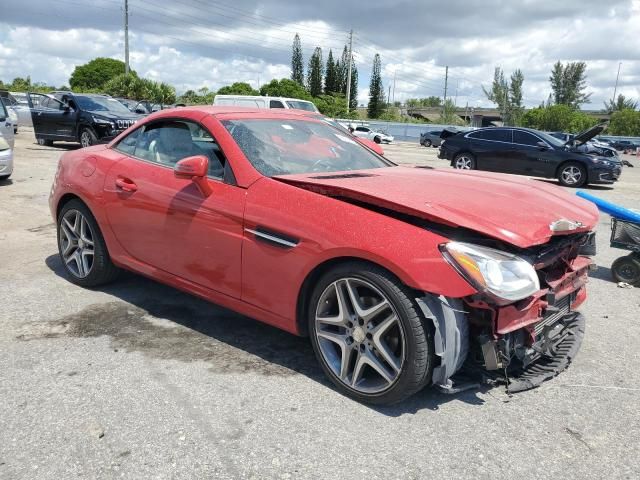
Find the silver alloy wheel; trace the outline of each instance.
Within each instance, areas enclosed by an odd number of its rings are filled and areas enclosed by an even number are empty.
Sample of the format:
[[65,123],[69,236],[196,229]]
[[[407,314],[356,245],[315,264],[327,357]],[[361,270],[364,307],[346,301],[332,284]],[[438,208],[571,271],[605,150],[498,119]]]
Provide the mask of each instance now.
[[458,157],[455,162],[455,168],[460,169],[464,169],[471,170],[472,168],[472,160],[470,157],[462,155],[463,156]]
[[561,175],[564,182],[568,185],[573,185],[577,184],[582,180],[582,174],[581,169],[573,165],[569,165],[563,169]]
[[89,132],[86,129],[82,131],[80,139],[82,147],[86,147],[91,146],[91,137]]
[[62,258],[70,272],[75,276],[79,278],[84,278],[88,276],[93,266],[94,258],[94,236],[90,226],[84,215],[77,210],[72,209],[66,212],[62,219],[60,224],[59,235],[60,249]]
[[325,362],[337,378],[348,387],[362,393],[372,394],[381,392],[392,386],[400,375],[406,354],[405,337],[401,322],[389,299],[378,289],[367,281],[350,277],[340,279],[330,284],[321,295],[316,308],[315,323],[315,333],[319,349]]

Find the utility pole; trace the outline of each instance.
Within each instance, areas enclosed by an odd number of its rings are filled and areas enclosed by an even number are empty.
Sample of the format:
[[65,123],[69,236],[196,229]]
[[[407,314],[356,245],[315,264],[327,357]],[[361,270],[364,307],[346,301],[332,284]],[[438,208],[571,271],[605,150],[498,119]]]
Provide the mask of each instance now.
[[448,77],[448,66],[446,66],[445,69],[445,83],[444,87],[443,106],[443,115],[442,113],[443,120],[446,115],[446,103],[447,97]]
[[347,77],[346,95],[347,107],[347,114],[350,110],[351,88],[352,66],[352,50],[353,30],[350,30],[349,39],[349,59]]
[[392,106],[391,105],[391,85],[390,83],[388,90],[388,107]]
[[614,105],[615,103],[619,77],[620,71],[621,66],[622,62],[619,62],[619,64],[617,74],[614,91],[614,92],[612,101]]
[[456,83],[456,85],[454,105],[457,106],[457,101],[459,86],[460,80],[458,79]]
[[397,70],[394,70],[393,85],[393,103],[395,103],[395,94],[396,76]]
[[128,13],[129,15],[128,6],[128,0],[124,0],[124,31],[125,53],[125,74],[129,74],[130,70],[129,61],[129,49],[128,26]]

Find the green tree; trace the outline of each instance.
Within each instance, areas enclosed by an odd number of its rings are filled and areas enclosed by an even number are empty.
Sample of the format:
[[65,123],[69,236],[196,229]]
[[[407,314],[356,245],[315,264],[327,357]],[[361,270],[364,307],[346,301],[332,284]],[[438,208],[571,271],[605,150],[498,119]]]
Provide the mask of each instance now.
[[322,51],[320,47],[316,47],[309,61],[307,77],[307,89],[312,96],[319,96],[323,90],[323,71],[324,69],[322,57]]
[[[351,75],[350,102],[349,108],[352,110],[356,109],[358,105],[358,70],[352,58]],[[346,93],[346,86],[345,88],[345,95]]]
[[518,69],[513,72],[509,81],[506,80],[504,72],[500,67],[496,67],[494,71],[494,77],[491,89],[487,90],[483,85],[482,89],[489,100],[497,105],[505,125],[518,125],[524,112],[522,89],[524,78],[523,73]]
[[510,78],[509,93],[508,92],[509,100],[509,122],[513,125],[520,125],[521,119],[524,113],[523,96],[523,92],[522,88],[524,80],[524,75],[520,69],[516,69],[512,74]]
[[[76,66],[69,80],[71,88],[78,91],[97,90],[102,89],[105,84],[114,77],[124,73],[125,71],[125,65],[122,61],[110,58],[98,57],[83,65]],[[135,76],[135,72],[130,72]]]
[[107,94],[117,97],[129,98],[138,100],[143,99],[139,97],[140,95],[141,79],[133,75],[123,73],[113,77],[103,85],[102,90]]
[[638,106],[638,102],[630,98],[626,98],[623,94],[619,94],[617,98],[618,99],[605,101],[605,108],[608,113],[612,113],[617,111],[621,111],[629,109],[632,110],[637,110]]
[[336,70],[336,65],[334,62],[333,57],[332,50],[330,49],[327,60],[325,74],[325,94],[336,93],[340,92],[339,86],[338,73]]
[[291,62],[292,72],[291,79],[301,85],[304,85],[304,75],[303,56],[300,38],[297,32],[294,38],[292,49],[292,58]]
[[522,118],[522,125],[528,127],[546,131],[560,131],[564,132],[577,133],[597,124],[598,120],[568,105],[550,105],[552,106],[540,107],[531,109],[524,114]]
[[301,99],[313,101],[313,99],[306,89],[294,80],[284,78],[280,80],[274,79],[270,83],[263,85],[260,89],[260,94],[264,96],[276,96]]
[[380,55],[376,54],[373,61],[372,71],[369,90],[369,101],[367,109],[368,118],[379,118],[384,112],[386,106],[385,103],[385,98],[381,75],[381,62]]
[[321,113],[329,117],[336,118],[343,118],[347,116],[346,104],[346,100],[344,96],[340,94],[325,94],[313,99],[314,103]]
[[608,132],[613,135],[628,136],[640,136],[640,112],[632,109],[623,109],[613,113],[611,117]]
[[551,74],[549,78],[551,86],[553,99],[554,103],[558,105],[567,105],[573,108],[578,108],[585,103],[589,103],[591,94],[585,93],[586,87],[586,62],[569,62],[564,65],[559,61],[554,64]]
[[251,85],[245,82],[236,82],[231,85],[226,86],[222,87],[218,90],[217,94],[224,95],[259,95],[259,92],[251,87]]
[[337,73],[338,79],[338,87],[340,92],[346,95],[347,75],[347,70],[349,66],[349,61],[348,48],[345,44],[340,61],[338,63]]

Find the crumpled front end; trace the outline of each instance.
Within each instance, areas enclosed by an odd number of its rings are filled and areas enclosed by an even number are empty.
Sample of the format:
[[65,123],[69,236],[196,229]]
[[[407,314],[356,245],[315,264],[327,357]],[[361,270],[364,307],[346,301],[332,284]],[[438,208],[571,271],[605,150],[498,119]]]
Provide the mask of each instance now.
[[526,390],[537,386],[566,369],[579,350],[585,330],[585,318],[576,310],[587,298],[586,285],[592,260],[584,254],[594,254],[594,234],[578,234],[554,240],[543,246],[526,250],[522,256],[529,259],[537,272],[541,289],[531,296],[513,304],[498,307],[480,298],[465,299],[469,311],[468,319],[476,341],[471,344],[476,346],[469,360],[490,372],[496,372],[507,383],[509,392]]

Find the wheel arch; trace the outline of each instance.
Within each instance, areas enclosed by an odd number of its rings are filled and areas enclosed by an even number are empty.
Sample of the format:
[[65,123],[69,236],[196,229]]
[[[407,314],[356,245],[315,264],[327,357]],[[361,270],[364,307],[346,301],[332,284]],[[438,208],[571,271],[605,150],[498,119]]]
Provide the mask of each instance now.
[[[340,256],[324,260],[309,271],[302,283],[298,293],[296,308],[296,323],[297,331],[300,336],[307,337],[309,334],[308,327],[305,315],[309,306],[309,302],[314,286],[321,276],[332,269],[344,263],[357,262],[380,268],[397,278],[399,282],[411,289],[415,289],[402,280],[402,275],[390,268],[377,262],[362,257],[354,256]],[[422,294],[416,291],[416,297]]]
[[55,220],[57,220],[61,211],[64,206],[71,201],[76,199],[83,203],[90,211],[92,211],[91,207],[78,195],[74,193],[66,193],[61,196],[57,203],[55,211],[56,215]]
[[583,167],[587,173],[588,175],[588,169],[587,165],[585,161],[581,159],[572,158],[568,158],[564,160],[557,166],[554,176],[554,178],[557,178],[561,171],[566,165],[570,163],[574,163],[579,165]]

